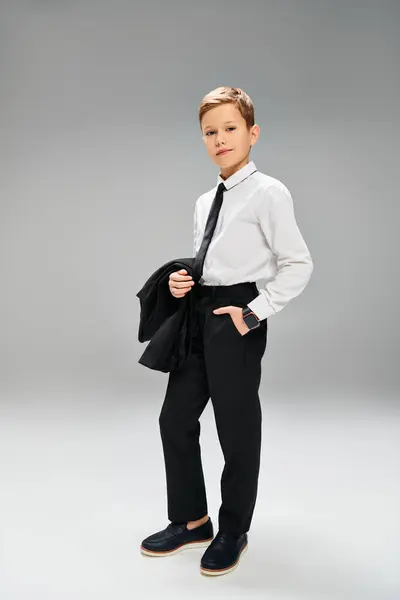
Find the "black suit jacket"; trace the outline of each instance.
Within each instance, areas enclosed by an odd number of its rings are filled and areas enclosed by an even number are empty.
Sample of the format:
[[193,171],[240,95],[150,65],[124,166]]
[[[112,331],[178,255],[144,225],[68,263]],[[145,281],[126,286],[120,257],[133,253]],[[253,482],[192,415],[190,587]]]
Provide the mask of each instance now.
[[139,342],[150,341],[138,362],[151,369],[168,372],[178,368],[182,365],[191,349],[194,304],[193,289],[181,298],[176,298],[171,294],[168,283],[170,273],[186,268],[188,274],[192,275],[194,257],[190,258],[179,258],[167,262],[160,267],[151,275],[142,288],[136,295],[140,302],[140,317],[138,335]]

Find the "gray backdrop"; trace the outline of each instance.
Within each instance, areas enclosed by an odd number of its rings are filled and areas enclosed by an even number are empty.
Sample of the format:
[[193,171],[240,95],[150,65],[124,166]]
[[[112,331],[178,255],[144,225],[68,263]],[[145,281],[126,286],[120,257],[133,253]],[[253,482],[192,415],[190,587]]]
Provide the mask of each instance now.
[[[305,292],[270,320],[260,395],[264,411],[264,461],[253,531],[264,557],[248,554],[235,575],[216,579],[215,598],[225,589],[238,597],[283,598],[385,598],[398,597],[398,453],[399,392],[398,275],[399,61],[399,1],[317,0],[164,2],[15,0],[1,3],[0,22],[1,105],[0,306],[1,465],[6,492],[2,499],[3,529],[2,580],[8,600],[16,598],[127,598],[141,586],[155,585],[154,573],[176,599],[210,583],[196,573],[198,553],[187,568],[146,561],[137,551],[140,540],[166,523],[163,461],[157,421],[168,376],[145,368],[136,362],[146,346],[138,343],[139,302],[135,295],[150,274],[162,263],[177,256],[192,255],[192,219],[196,197],[216,184],[217,168],[206,155],[197,120],[197,106],[206,92],[220,85],[240,86],[252,97],[261,134],[251,156],[259,170],[282,180],[292,193],[297,220],[314,260],[314,272]],[[209,403],[204,414],[203,445],[214,525],[217,529],[218,489],[222,460]],[[176,577],[183,576],[188,588],[176,588]],[[302,544],[293,552],[293,530]],[[310,546],[310,530],[320,537]],[[130,581],[134,562],[138,577]]]

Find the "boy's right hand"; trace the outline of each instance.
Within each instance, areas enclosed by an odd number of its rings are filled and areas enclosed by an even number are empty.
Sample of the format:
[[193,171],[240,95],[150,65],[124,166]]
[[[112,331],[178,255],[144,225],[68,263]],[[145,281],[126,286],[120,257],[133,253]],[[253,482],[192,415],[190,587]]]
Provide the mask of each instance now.
[[195,283],[190,275],[187,275],[187,271],[184,269],[180,270],[169,275],[169,285],[170,291],[173,296],[177,298],[181,298],[185,296],[188,291],[190,291]]

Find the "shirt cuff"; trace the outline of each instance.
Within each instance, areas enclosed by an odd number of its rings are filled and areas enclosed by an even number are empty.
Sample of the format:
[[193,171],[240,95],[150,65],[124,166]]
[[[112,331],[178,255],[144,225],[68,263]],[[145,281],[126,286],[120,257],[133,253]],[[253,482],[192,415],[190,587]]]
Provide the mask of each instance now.
[[274,314],[275,310],[270,306],[267,299],[264,294],[260,292],[258,296],[246,305],[255,313],[259,320],[263,320]]

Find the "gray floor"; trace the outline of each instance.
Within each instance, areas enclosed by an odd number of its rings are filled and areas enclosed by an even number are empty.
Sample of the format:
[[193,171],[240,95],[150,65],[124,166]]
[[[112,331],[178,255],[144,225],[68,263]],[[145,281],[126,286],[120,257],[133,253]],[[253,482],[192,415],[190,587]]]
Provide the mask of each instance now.
[[[346,396],[328,398],[272,397],[263,402],[263,450],[258,499],[249,538],[249,550],[234,573],[212,579],[199,574],[199,561],[204,549],[194,549],[166,559],[143,557],[138,550],[141,539],[167,525],[164,467],[157,420],[161,398],[101,397],[91,394],[67,397],[10,397],[1,403],[0,442],[1,491],[0,502],[1,538],[1,600],[126,600],[134,598],[232,598],[284,600],[396,600],[400,597],[399,570],[399,412],[391,398]],[[220,498],[219,479],[224,461],[217,439],[211,403],[202,415],[202,449],[210,513],[216,530]]]

